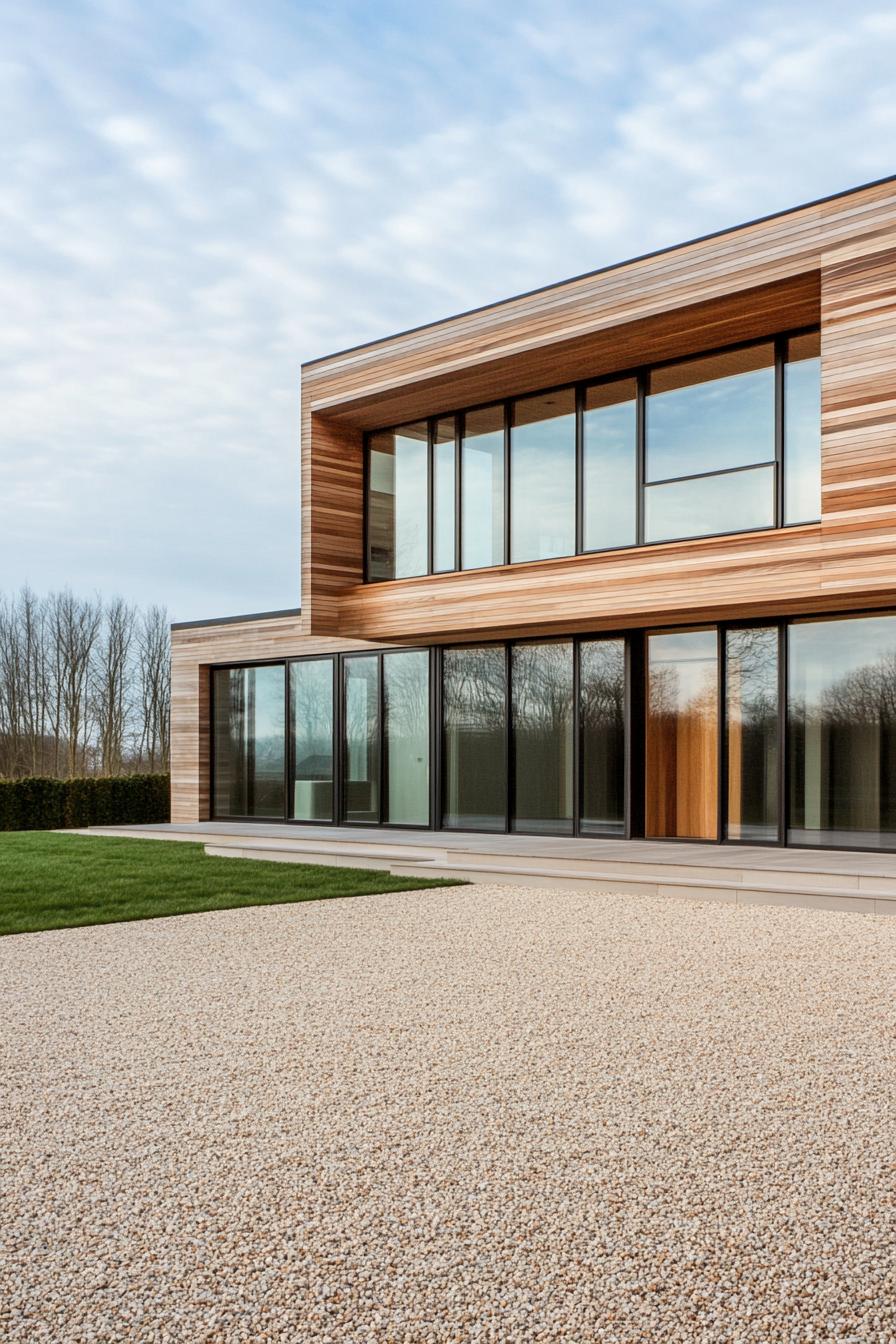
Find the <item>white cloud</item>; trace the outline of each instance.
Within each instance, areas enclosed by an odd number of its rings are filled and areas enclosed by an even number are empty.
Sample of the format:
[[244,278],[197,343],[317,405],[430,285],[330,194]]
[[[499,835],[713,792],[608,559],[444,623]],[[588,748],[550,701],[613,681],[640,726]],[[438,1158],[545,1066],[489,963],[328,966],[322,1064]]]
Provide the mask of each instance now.
[[250,7],[237,0],[96,1],[67,9],[36,0],[9,14],[0,79],[0,129],[7,166],[0,188],[0,387],[0,587],[70,583],[165,602],[181,618],[292,605],[298,600],[298,373],[302,360],[839,189],[889,171],[896,107],[891,80],[896,34],[891,10],[879,6],[787,5],[736,11],[695,0],[635,7],[538,0],[483,8],[465,0],[420,7],[398,0],[371,7],[326,7],[304,0]]

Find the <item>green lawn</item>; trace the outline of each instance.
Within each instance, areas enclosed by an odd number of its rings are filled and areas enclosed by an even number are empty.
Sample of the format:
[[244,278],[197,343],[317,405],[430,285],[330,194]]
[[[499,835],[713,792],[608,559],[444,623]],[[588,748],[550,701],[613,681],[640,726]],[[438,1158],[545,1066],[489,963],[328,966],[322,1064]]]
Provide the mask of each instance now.
[[0,935],[248,906],[411,890],[453,883],[397,877],[378,871],[209,857],[198,843],[68,835],[44,832],[0,833]]

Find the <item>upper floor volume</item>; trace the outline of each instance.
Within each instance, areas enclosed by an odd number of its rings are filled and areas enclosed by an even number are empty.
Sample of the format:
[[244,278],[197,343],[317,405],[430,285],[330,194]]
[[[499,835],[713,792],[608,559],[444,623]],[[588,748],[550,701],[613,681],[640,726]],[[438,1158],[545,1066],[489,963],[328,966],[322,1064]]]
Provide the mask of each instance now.
[[[723,614],[729,619],[830,609],[852,590],[873,607],[886,598],[879,558],[895,499],[892,346],[896,187],[890,179],[313,361],[303,367],[303,618],[310,633],[378,641],[538,635],[552,629],[576,632]],[[861,526],[867,532],[861,551],[834,544]]]

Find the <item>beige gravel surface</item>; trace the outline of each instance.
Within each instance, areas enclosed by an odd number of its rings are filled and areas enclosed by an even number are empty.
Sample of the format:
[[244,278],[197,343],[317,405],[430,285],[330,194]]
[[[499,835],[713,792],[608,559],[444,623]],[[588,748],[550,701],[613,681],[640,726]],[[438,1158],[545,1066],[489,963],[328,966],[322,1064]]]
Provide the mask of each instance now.
[[896,995],[896,920],[860,915],[505,888],[472,887],[232,911],[0,939],[2,1180],[0,1231],[0,1336],[6,1341],[184,1341],[333,1341],[891,1341],[896,1339]]

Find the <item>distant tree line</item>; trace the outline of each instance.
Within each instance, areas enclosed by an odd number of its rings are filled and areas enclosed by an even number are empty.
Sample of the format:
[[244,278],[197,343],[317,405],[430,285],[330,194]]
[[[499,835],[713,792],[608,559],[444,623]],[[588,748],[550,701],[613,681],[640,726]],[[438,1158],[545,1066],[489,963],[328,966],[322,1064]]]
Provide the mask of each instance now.
[[166,772],[169,764],[170,656],[168,612],[157,604],[142,609],[119,598],[80,598],[67,589],[40,597],[27,586],[14,595],[0,597],[0,777],[48,776],[62,779],[93,775],[111,776],[134,772]]

